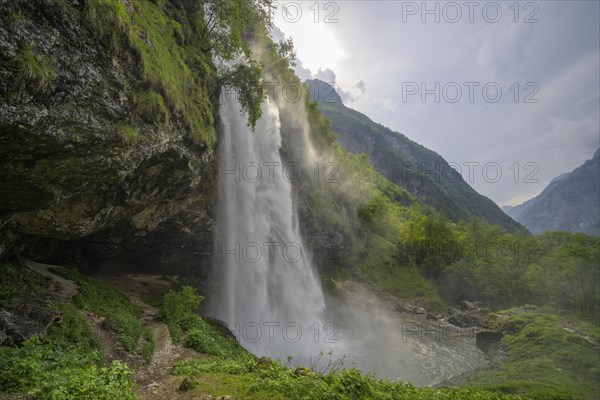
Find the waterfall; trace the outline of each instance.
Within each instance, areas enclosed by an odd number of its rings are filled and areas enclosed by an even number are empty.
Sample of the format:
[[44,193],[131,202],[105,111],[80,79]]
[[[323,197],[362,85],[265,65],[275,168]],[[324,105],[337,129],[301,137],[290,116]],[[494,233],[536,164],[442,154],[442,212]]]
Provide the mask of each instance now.
[[286,175],[280,153],[281,141],[279,111],[276,104],[265,101],[262,107],[263,115],[252,133],[234,95],[222,100],[221,117],[223,125],[219,146],[219,184],[216,223],[216,251],[214,264],[217,271],[217,286],[212,309],[214,316],[226,322],[236,335],[241,344],[256,355],[266,355],[282,359],[290,355],[295,357],[313,355],[319,351],[318,331],[323,329],[321,319],[324,308],[324,299],[319,279],[310,260],[310,251],[304,245],[300,234],[297,210],[293,202],[292,179]]
[[[429,385],[484,365],[486,356],[475,347],[475,336],[468,331],[416,317],[402,316],[391,306],[367,290],[346,285],[346,300],[329,299],[327,313],[319,279],[313,268],[310,255],[300,235],[297,210],[294,204],[292,181],[286,174],[281,157],[280,109],[276,103],[264,102],[263,116],[258,122],[254,133],[250,130],[235,98],[225,98],[221,106],[222,129],[219,145],[219,181],[215,234],[214,264],[217,282],[212,297],[211,312],[213,316],[227,323],[242,345],[257,356],[267,355],[284,361],[291,355],[293,365],[309,365],[309,358],[333,349],[335,359],[347,356],[345,366],[354,365],[365,372],[373,372],[380,377],[400,378],[417,385]],[[292,128],[297,134],[296,150],[310,154],[310,146],[305,143],[303,125],[306,121],[299,117]]]

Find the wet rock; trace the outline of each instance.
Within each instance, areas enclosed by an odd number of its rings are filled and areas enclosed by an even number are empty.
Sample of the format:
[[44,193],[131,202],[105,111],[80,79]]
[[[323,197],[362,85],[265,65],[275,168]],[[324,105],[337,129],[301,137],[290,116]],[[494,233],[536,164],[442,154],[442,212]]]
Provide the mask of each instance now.
[[476,347],[483,351],[487,353],[495,347],[499,346],[500,342],[504,335],[501,331],[495,330],[482,330],[476,333]]
[[447,322],[456,326],[464,328],[473,327],[484,327],[487,323],[487,315],[484,314],[475,310],[471,311],[465,311],[458,309],[452,309],[448,315]]
[[402,302],[396,305],[396,310],[400,312],[402,312],[413,315],[426,315],[428,311],[424,308],[410,303],[404,303]]
[[258,360],[257,365],[259,366],[266,365],[271,363],[274,361],[269,357],[263,356]]
[[203,319],[217,329],[222,336],[236,340],[238,340],[237,339],[234,334],[229,328],[227,324],[223,321],[212,317],[203,317]]
[[427,320],[431,320],[436,321],[440,320],[440,317],[436,315],[429,313],[427,313],[425,317]]
[[193,389],[198,385],[198,381],[194,378],[190,377],[186,377],[182,382],[179,387],[179,391],[184,392],[185,392],[189,391]]
[[5,310],[0,310],[0,338],[4,338],[1,344],[9,346],[19,345],[26,340],[36,336],[45,335],[47,327],[40,323],[26,316],[19,315]]
[[304,367],[299,367],[294,370],[294,375],[298,377],[307,375],[311,372],[310,371],[308,368]]
[[57,311],[42,307],[32,304],[23,304],[18,307],[16,311],[19,315],[25,316],[37,322],[41,325],[47,328],[61,320],[61,314]]
[[158,383],[154,381],[153,381],[149,384],[148,384],[146,388],[149,390],[151,390],[159,388],[161,385]]

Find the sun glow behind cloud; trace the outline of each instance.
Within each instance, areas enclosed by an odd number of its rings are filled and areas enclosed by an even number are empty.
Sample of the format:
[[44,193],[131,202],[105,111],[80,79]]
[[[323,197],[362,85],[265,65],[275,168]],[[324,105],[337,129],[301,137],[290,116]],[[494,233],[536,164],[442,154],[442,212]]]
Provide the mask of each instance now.
[[281,2],[274,13],[274,23],[286,36],[292,37],[298,58],[302,61],[303,66],[315,72],[320,68],[324,69],[329,68],[333,69],[344,58],[345,54],[332,29],[333,24],[324,22],[328,18],[334,18],[330,10],[322,10],[322,3],[318,3],[319,9],[311,2]]

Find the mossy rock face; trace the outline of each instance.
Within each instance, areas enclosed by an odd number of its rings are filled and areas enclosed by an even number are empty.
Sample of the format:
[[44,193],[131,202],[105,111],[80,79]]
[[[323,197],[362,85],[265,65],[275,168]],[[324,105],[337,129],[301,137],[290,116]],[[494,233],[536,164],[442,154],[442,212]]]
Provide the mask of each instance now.
[[[139,51],[124,27],[112,33],[113,42],[101,39],[82,2],[67,2],[44,0],[39,2],[13,1],[0,3],[0,157],[2,161],[0,216],[0,257],[22,255],[57,261],[75,257],[69,249],[76,248],[91,264],[118,257],[126,250],[133,257],[140,256],[149,268],[198,263],[194,244],[211,235],[212,220],[210,214],[215,195],[216,157],[214,140],[193,140],[185,120],[163,100],[159,83],[149,82],[141,67]],[[217,107],[203,94],[203,107],[216,113]],[[177,256],[166,256],[168,247],[181,249]],[[207,90],[213,91],[211,77],[207,75]],[[173,10],[185,17],[186,10]],[[156,114],[154,119],[148,117],[148,111]],[[214,117],[205,117],[213,124]]]

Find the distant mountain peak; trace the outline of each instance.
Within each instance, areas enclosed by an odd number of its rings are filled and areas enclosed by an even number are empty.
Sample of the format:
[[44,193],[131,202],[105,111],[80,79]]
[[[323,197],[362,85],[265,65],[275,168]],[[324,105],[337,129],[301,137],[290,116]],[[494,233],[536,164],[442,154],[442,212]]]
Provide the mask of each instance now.
[[562,174],[552,180],[548,186],[537,196],[515,207],[502,209],[510,216],[530,229],[533,233],[539,233],[548,230],[557,230],[573,232],[582,232],[598,236],[600,232],[600,149],[598,149],[592,159],[586,161],[580,166],[571,172]]
[[338,104],[343,105],[342,99],[338,91],[337,85],[333,82],[328,83],[318,79],[309,79],[304,82],[307,85],[309,92],[312,101],[315,101],[320,104]]

